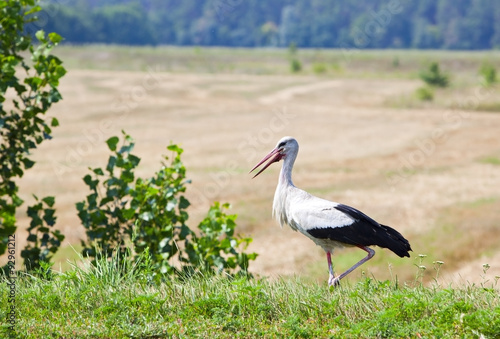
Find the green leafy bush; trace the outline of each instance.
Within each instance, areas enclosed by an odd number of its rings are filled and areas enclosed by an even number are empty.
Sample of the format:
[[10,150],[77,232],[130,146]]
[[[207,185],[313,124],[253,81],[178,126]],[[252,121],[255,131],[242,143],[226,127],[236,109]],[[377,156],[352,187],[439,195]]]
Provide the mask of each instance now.
[[[24,203],[18,194],[16,179],[23,177],[25,171],[33,167],[35,163],[30,157],[30,152],[43,142],[51,137],[51,128],[59,125],[57,119],[46,119],[42,117],[52,105],[60,100],[61,96],[57,88],[61,77],[66,73],[61,61],[51,54],[52,49],[61,41],[61,37],[54,33],[46,34],[41,30],[35,33],[39,44],[33,44],[28,25],[37,20],[36,14],[39,10],[38,1],[18,0],[1,0],[0,5],[0,178],[0,255],[5,253],[9,235],[16,233],[16,210]],[[28,209],[28,215],[33,219],[29,229],[28,248],[21,253],[28,267],[37,268],[40,261],[50,260],[50,253],[55,253],[63,237],[60,233],[48,231],[54,219],[52,207],[53,197],[47,197]],[[4,106],[9,89],[14,96],[9,104]],[[31,56],[31,62],[26,62],[26,56]],[[45,209],[40,204],[49,206]],[[39,213],[45,213],[42,218]]]
[[484,83],[486,86],[490,86],[496,83],[497,79],[496,75],[496,71],[493,65],[486,63],[481,66],[479,73],[483,78]]
[[291,42],[289,46],[288,51],[290,63],[290,69],[292,73],[297,73],[301,71],[302,69],[302,63],[298,60],[297,55],[297,47],[295,43]]
[[244,274],[247,270],[249,265],[249,261],[253,260],[257,257],[257,253],[247,253],[237,251],[242,245],[245,250],[253,238],[244,238],[235,236],[236,220],[237,215],[226,215],[224,210],[230,208],[229,204],[221,204],[216,202],[210,208],[207,215],[198,226],[199,231],[199,235],[192,233],[186,244],[185,250],[188,255],[188,260],[182,259],[189,271],[195,270],[199,267],[206,271],[215,270],[218,272],[230,272],[239,267]]
[[428,69],[420,72],[420,77],[427,85],[437,87],[447,87],[449,84],[449,79],[448,75],[441,72],[438,62],[434,62],[429,65]]
[[297,73],[301,71],[302,69],[302,64],[298,59],[294,58],[293,57],[290,61],[290,69],[292,73]]
[[241,251],[251,242],[251,238],[235,237],[236,215],[226,215],[224,211],[230,205],[215,203],[210,209],[207,216],[198,226],[198,233],[186,225],[188,218],[187,208],[191,205],[183,195],[189,182],[186,178],[186,171],[181,159],[182,149],[176,145],[171,145],[166,148],[173,153],[172,159],[165,157],[161,169],[150,179],[135,178],[134,172],[141,159],[131,153],[134,147],[133,139],[124,133],[123,144],[118,148],[119,138],[114,136],[106,141],[111,152],[106,169],[94,168],[91,174],[85,176],[84,181],[91,190],[85,201],[76,204],[78,215],[87,233],[87,241],[82,241],[84,255],[99,260],[104,256],[111,258],[116,251],[123,259],[131,247],[136,256],[148,251],[155,272],[168,274],[185,272],[192,273],[197,271],[222,272],[230,273],[247,272],[249,261],[257,258],[255,253],[248,254]]
[[326,73],[327,69],[326,65],[322,63],[314,63],[313,65],[313,69],[314,73],[318,74],[322,74]]
[[424,86],[417,89],[415,95],[416,93],[417,98],[422,101],[432,101],[434,97],[434,94],[432,89]]
[[392,63],[392,67],[394,68],[398,68],[400,65],[400,61],[399,56],[398,58],[397,56],[393,58]]

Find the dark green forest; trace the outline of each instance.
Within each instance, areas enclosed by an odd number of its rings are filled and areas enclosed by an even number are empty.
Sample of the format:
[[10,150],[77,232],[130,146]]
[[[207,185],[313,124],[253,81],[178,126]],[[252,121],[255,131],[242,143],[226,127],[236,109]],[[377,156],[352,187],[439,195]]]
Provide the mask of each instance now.
[[500,47],[500,1],[496,0],[276,0],[269,1],[255,0],[77,0],[47,0],[43,2],[44,13],[37,25],[47,31],[55,31],[62,35],[67,43],[79,44],[90,43],[107,43],[133,45],[165,45],[235,46],[242,47],[288,46],[293,42],[299,47],[327,48],[408,48],[431,49],[488,49]]

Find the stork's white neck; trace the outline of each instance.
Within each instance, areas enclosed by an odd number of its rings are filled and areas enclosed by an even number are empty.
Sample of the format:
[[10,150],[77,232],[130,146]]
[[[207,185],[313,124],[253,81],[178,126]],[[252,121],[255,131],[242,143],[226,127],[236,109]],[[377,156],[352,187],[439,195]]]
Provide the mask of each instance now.
[[292,171],[293,167],[297,154],[297,152],[289,152],[285,157],[283,163],[280,174],[278,186],[295,186],[293,185],[292,176]]
[[286,224],[287,224],[294,229],[294,228],[290,223],[290,219],[287,213],[287,208],[290,191],[294,189],[295,187],[292,181],[292,171],[297,152],[290,152],[285,156],[281,170],[278,183],[275,194],[273,204],[273,214],[279,223],[282,228]]
[[[298,144],[295,139],[289,138],[284,150],[283,164],[280,173],[279,179],[274,198],[273,205],[273,214],[281,226],[287,224],[295,230],[298,230],[294,225],[290,223],[290,217],[287,213],[290,197],[293,191],[297,190],[292,181],[292,171],[294,163],[298,153]],[[281,143],[283,141],[279,141],[278,148]]]

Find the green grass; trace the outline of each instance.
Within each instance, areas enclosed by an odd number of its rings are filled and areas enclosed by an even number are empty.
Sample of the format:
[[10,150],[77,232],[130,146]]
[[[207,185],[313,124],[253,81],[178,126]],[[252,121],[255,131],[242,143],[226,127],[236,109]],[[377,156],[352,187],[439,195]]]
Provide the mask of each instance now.
[[[56,48],[55,54],[63,60],[67,69],[86,69],[144,71],[157,67],[168,72],[262,74],[290,74],[288,49],[270,48],[234,48],[212,47],[179,47],[175,46],[141,47],[102,45],[93,45],[79,46],[63,45]],[[443,69],[454,74],[471,74],[476,78],[478,68],[486,61],[494,67],[500,67],[499,51],[448,51],[438,50],[434,51],[410,50],[361,50],[355,49],[348,51],[340,49],[300,49],[298,54],[304,67],[302,74],[315,74],[315,65],[321,64],[332,65],[333,70],[342,72],[343,77],[384,78],[406,78],[417,79],[420,69],[431,61],[439,62]],[[394,61],[398,60],[396,68]]]
[[476,110],[478,111],[491,112],[500,112],[500,102],[498,102],[492,101],[494,102],[489,102],[481,103],[477,106]]
[[[351,285],[347,283],[336,289],[330,289],[324,284],[306,283],[297,279],[271,281],[264,279],[233,278],[197,275],[188,279],[176,278],[150,281],[147,265],[143,263],[116,265],[111,262],[99,262],[96,268],[82,262],[65,272],[48,275],[20,275],[16,284],[17,332],[26,338],[165,338],[239,338],[262,337],[266,338],[409,337],[494,337],[500,333],[500,298],[495,282],[489,286],[471,285],[458,288],[423,287],[417,277],[413,286],[399,284],[395,281],[378,281],[368,278]],[[7,305],[7,285],[1,283],[1,305]],[[5,337],[10,334],[5,324],[0,326],[0,336]],[[0,315],[5,318],[4,306]]]
[[490,156],[488,157],[487,157],[480,159],[480,162],[486,164],[496,165],[500,165],[500,158],[495,156]]

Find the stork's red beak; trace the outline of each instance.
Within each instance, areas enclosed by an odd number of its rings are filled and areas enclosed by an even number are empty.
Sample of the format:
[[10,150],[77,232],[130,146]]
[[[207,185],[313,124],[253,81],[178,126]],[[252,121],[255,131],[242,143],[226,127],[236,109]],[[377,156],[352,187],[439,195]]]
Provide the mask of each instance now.
[[251,169],[249,173],[251,173],[252,172],[269,159],[270,159],[268,163],[257,173],[252,177],[254,178],[257,176],[270,166],[272,163],[280,161],[283,157],[284,156],[279,148],[275,148],[267,155],[256,165]]

